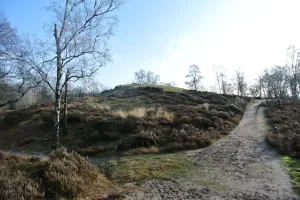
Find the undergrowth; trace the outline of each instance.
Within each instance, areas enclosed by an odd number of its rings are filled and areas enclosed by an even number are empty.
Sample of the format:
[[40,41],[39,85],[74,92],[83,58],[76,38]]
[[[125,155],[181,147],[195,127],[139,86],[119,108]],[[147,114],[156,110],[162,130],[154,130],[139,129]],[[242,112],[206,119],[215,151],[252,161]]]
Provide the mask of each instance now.
[[275,100],[271,101],[267,101],[261,104],[266,107],[265,113],[269,124],[272,131],[266,135],[266,140],[273,146],[282,154],[282,162],[286,171],[290,175],[295,191],[300,194],[300,139],[300,126],[299,122],[300,114],[300,102],[297,100]]
[[273,101],[268,101],[263,104],[266,108],[265,112],[268,122],[271,127],[271,132],[267,136],[267,141],[272,145],[279,149],[279,150],[292,157],[300,157],[300,125],[299,121],[300,115],[300,101],[296,100],[277,100]]
[[100,199],[120,191],[109,179],[99,172],[98,168],[76,153],[73,152],[69,153],[64,149],[60,149],[51,153],[48,159],[43,159],[21,156],[17,156],[12,154],[0,153],[0,199],[18,200],[19,199],[84,199]]
[[[89,162],[85,158],[74,152],[68,152],[63,148],[51,153],[49,157],[43,158],[20,156],[0,152],[0,199],[18,200],[21,199],[27,200],[46,199],[93,199],[97,200],[112,199],[125,199],[124,194],[137,191],[139,182],[150,179],[171,179],[182,175],[193,166],[189,160],[179,153],[174,154],[129,156],[112,159],[107,159],[106,162],[100,162],[98,166]],[[95,159],[93,162],[97,163]]]
[[[112,90],[107,91],[98,97],[87,97],[70,100],[68,106],[68,125],[69,135],[60,134],[61,144],[69,149],[78,151],[81,155],[98,156],[103,154],[131,152],[135,154],[144,153],[172,152],[182,150],[202,148],[207,147],[215,141],[228,134],[237,126],[250,99],[229,95],[222,95],[214,93],[184,90],[172,87],[145,85],[131,85],[127,86],[119,86]],[[0,125],[0,148],[7,149],[38,151],[47,151],[51,146],[51,134],[53,126],[53,105],[39,105],[26,109],[18,110],[6,113]]]

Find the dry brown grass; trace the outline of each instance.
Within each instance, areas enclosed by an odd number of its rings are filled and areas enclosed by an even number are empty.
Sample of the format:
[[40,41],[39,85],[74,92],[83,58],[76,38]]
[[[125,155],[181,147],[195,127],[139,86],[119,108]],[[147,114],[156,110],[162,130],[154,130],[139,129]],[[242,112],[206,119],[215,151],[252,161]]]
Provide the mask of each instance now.
[[157,108],[153,107],[148,108],[142,107],[137,107],[139,108],[135,108],[129,111],[124,111],[120,109],[115,111],[113,111],[113,115],[123,117],[121,118],[126,118],[129,116],[131,116],[139,118],[143,118],[150,115],[152,118],[157,119],[161,118],[166,119],[170,121],[173,121],[174,119],[174,114],[171,112],[167,111],[161,107]]
[[100,153],[103,153],[105,151],[105,147],[100,145],[98,146],[90,146],[82,148],[77,149],[76,152],[82,155],[89,156],[94,156]]

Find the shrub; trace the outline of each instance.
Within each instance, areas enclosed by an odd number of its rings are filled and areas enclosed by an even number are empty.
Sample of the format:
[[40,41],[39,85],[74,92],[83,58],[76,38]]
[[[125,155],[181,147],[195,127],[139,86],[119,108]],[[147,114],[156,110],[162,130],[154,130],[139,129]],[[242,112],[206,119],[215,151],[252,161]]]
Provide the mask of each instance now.
[[243,112],[243,110],[241,108],[234,104],[231,104],[227,106],[227,109],[234,112],[238,114],[242,114]]
[[300,114],[300,102],[298,101],[284,100],[286,101],[280,100],[274,101],[267,101],[261,106],[266,106],[267,108],[265,113],[268,119],[268,123],[273,127],[273,133],[268,134],[266,138],[269,143],[274,146],[278,148],[283,152],[293,157],[300,157],[300,125],[298,121]]
[[0,170],[0,199],[15,200],[24,199],[29,200],[44,199],[45,195],[43,191],[40,187],[40,183],[34,180],[27,175],[23,172],[19,171],[13,171],[9,169],[1,167]]
[[140,132],[134,135],[133,135],[129,138],[122,140],[121,144],[118,145],[118,150],[122,151],[123,150],[131,149],[132,148],[145,147],[147,148],[151,146],[157,146],[159,142],[159,138],[155,130],[148,130],[144,131],[144,130]]
[[77,152],[82,155],[88,156],[92,156],[96,155],[100,153],[103,153],[105,151],[105,147],[103,146],[90,146],[88,147],[77,149]]
[[50,154],[49,158],[45,159],[40,159],[3,153],[3,157],[0,161],[0,200],[8,199],[17,200],[22,199],[26,200],[45,199],[76,199],[89,198],[94,199],[94,197],[100,198],[113,192],[119,191],[106,177],[99,172],[97,167],[89,162],[78,154],[73,152],[69,153],[64,148],[56,150]]
[[64,197],[71,198],[77,197],[78,195],[83,193],[87,191],[89,187],[93,186],[98,176],[98,171],[96,166],[90,163],[85,159],[75,152],[69,153],[63,148],[55,151],[50,154],[49,159],[45,171],[44,177],[47,184],[48,191],[47,192],[55,196],[58,194]]

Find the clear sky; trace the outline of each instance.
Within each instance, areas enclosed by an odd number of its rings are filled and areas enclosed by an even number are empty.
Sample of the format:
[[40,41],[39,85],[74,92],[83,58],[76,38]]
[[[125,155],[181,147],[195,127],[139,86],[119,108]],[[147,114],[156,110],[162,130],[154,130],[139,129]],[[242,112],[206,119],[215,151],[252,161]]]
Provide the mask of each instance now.
[[[264,69],[277,65],[284,65],[286,58],[286,50],[290,44],[300,47],[300,0],[295,0],[126,0],[118,12],[120,22],[115,33],[109,44],[114,61],[105,67],[100,69],[97,76],[100,82],[111,87],[121,84],[132,82],[135,70],[143,69],[150,70],[160,75],[163,82],[175,81],[178,86],[184,87],[185,76],[188,71],[188,65],[197,64],[200,68],[204,77],[203,83],[207,87],[214,84],[214,80],[212,68],[214,64],[226,66],[228,75],[233,73],[235,69],[240,68],[245,72],[246,80],[250,82],[258,76]],[[0,12],[3,12],[20,33],[26,33],[40,35],[44,33],[43,26],[50,21],[51,15],[42,8],[48,5],[49,0],[0,0]]]

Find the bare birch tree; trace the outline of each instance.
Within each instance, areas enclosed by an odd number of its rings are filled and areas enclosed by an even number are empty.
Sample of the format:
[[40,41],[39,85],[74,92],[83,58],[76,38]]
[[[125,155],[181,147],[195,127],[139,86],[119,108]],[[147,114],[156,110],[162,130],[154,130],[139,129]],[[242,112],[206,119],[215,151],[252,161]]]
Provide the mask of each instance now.
[[236,69],[235,79],[236,83],[235,81],[237,94],[239,96],[244,96],[246,95],[247,85],[245,81],[245,77],[243,72],[239,69],[237,71]]
[[[53,28],[53,43],[50,43],[49,48],[41,53],[43,62],[39,64],[35,64],[35,68],[44,81],[46,82],[54,93],[55,99],[55,106],[54,125],[52,139],[52,148],[55,149],[59,147],[60,120],[61,100],[63,90],[69,81],[76,81],[83,78],[92,76],[98,69],[106,64],[110,59],[109,50],[107,46],[107,41],[113,33],[118,21],[115,11],[119,8],[122,0],[68,0],[60,1],[56,0],[51,2],[47,10],[54,14],[53,24],[48,26]],[[55,72],[55,85],[51,84],[49,72]],[[68,77],[66,75],[68,70]]]
[[290,46],[287,50],[287,68],[288,66],[290,70],[292,75],[292,79],[290,81],[292,96],[294,98],[298,98],[299,89],[300,85],[300,53],[298,49],[294,46]]
[[37,78],[37,74],[29,64],[25,62],[23,58],[27,53],[22,43],[23,43],[21,39],[18,35],[16,29],[12,28],[10,24],[4,15],[0,13],[0,108],[10,104],[13,104],[20,100],[29,90],[33,88],[40,83],[40,79]]
[[202,78],[201,73],[199,67],[196,65],[194,64],[189,67],[189,74],[185,77],[191,80],[185,82],[189,89],[196,90],[200,90],[201,86],[201,80],[203,77]]
[[160,78],[160,76],[151,71],[146,72],[146,71],[142,69],[140,70],[136,72],[135,71],[134,78],[134,82],[138,84],[157,84],[159,82]]
[[220,94],[226,94],[228,93],[228,89],[227,87],[229,83],[226,80],[226,73],[225,75],[226,68],[224,68],[224,67],[220,65],[218,66],[219,65],[214,65],[213,69],[215,73],[216,77],[216,80],[218,88]]

